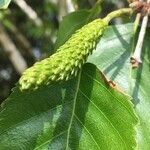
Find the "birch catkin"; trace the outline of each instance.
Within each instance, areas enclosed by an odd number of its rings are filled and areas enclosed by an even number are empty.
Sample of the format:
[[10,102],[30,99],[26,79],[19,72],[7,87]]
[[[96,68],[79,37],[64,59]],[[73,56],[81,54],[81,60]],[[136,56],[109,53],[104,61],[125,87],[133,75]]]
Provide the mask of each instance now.
[[103,33],[104,29],[108,26],[108,23],[101,19],[97,19],[92,22],[84,26],[80,29],[75,32],[68,41],[57,50],[56,53],[49,57],[41,61],[36,63],[30,68],[25,71],[19,81],[20,89],[23,90],[32,90],[36,89],[42,85],[48,85],[52,83],[67,80],[75,76],[84,63],[86,62],[88,55],[92,53],[93,49],[95,49],[98,39],[100,38]]

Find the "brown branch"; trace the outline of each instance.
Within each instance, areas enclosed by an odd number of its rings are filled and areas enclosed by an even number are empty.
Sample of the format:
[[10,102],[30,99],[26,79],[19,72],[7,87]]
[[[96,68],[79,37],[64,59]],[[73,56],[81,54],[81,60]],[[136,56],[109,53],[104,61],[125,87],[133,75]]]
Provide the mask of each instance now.
[[7,54],[14,67],[19,74],[21,74],[27,67],[26,61],[25,60],[20,53],[13,42],[9,37],[9,36],[1,24],[0,26],[0,42],[2,46],[4,49],[4,50]]
[[61,21],[62,19],[62,17],[75,10],[73,5],[71,1],[72,0],[59,0],[58,3],[59,9],[58,20]]
[[14,0],[14,1],[22,10],[34,23],[35,25],[40,26],[43,24],[41,19],[40,19],[35,11],[23,0]]
[[[18,30],[14,24],[10,24],[12,25],[8,27],[9,26],[6,26],[13,34],[16,39],[18,43],[20,43],[21,46],[26,50],[27,50],[27,51],[32,58],[35,59],[35,58],[32,52],[32,47],[30,43],[26,37]],[[3,23],[4,25],[5,27],[5,23]]]

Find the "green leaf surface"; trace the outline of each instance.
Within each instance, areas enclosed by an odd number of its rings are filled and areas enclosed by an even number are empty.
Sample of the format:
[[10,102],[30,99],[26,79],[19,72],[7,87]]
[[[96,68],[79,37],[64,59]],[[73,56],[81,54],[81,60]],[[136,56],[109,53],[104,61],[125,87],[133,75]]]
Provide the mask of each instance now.
[[139,68],[134,70],[131,68],[130,59],[131,54],[132,56],[133,39],[132,41],[133,33],[133,24],[125,24],[127,25],[123,25],[113,26],[107,29],[103,37],[99,43],[96,50],[89,58],[89,62],[93,63],[103,72],[104,72],[109,79],[114,81],[122,90],[131,95],[134,99],[133,103],[135,104],[135,109],[139,117],[140,121],[137,131],[138,146],[140,150],[149,150],[150,148],[150,91],[150,86],[149,82],[150,72],[150,42],[149,44],[150,38],[150,29],[147,29],[147,31],[144,43],[143,54],[143,62]]
[[86,149],[94,150],[99,149],[104,150],[108,149],[117,150],[128,150],[132,149],[136,146],[135,135],[135,130],[134,130],[137,120],[131,101],[131,98],[110,87],[105,78],[93,64],[85,64],[82,71],[77,78],[61,85],[59,84],[42,88],[36,91],[28,93],[19,91],[18,87],[15,88],[9,98],[4,103],[0,113],[0,150],[17,150],[24,149],[22,150],[35,149],[44,150],[51,149],[49,150],[73,149],[88,150]]
[[6,9],[11,1],[12,0],[0,0],[0,9]]
[[101,4],[97,3],[91,10],[81,10],[71,13],[63,18],[62,23],[61,21],[58,33],[58,37],[55,44],[55,50],[56,50],[67,41],[70,37],[76,30],[81,28],[84,25],[88,23],[97,17],[101,10],[99,5]]

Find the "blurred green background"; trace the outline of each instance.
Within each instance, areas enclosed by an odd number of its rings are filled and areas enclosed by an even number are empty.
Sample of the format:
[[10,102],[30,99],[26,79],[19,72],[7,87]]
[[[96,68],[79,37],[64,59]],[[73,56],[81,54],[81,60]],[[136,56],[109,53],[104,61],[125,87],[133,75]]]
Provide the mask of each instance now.
[[[7,10],[0,10],[0,102],[7,98],[11,91],[11,88],[15,86],[15,84],[18,80],[23,71],[37,61],[46,57],[54,53],[54,44],[57,38],[57,34],[59,27],[60,23],[64,16],[71,12],[83,9],[91,9],[95,4],[97,0],[40,0],[42,1],[36,0],[12,0]],[[99,17],[103,17],[111,11],[119,8],[127,6],[126,0],[105,0],[101,7],[102,11]],[[116,22],[120,24],[122,20],[117,19]]]

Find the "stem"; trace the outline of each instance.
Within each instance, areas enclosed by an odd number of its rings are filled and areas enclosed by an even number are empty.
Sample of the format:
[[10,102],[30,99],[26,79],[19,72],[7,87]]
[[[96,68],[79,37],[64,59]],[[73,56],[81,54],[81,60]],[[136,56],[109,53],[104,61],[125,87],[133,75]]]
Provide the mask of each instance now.
[[132,59],[134,59],[137,64],[136,68],[137,66],[138,68],[138,64],[141,63],[142,63],[141,56],[142,49],[145,35],[148,21],[148,16],[146,16],[143,18],[142,25],[139,36],[135,51],[132,57]]
[[[131,61],[133,68],[137,68],[138,67],[141,62],[142,64],[141,56],[142,50],[144,39],[146,33],[146,29],[148,24],[148,12],[144,17],[142,23],[141,29],[139,34],[138,41],[136,46],[135,51],[131,59]],[[147,3],[150,3],[150,0],[147,0]]]
[[131,15],[133,12],[134,11],[130,8],[123,8],[118,10],[117,10],[110,13],[104,18],[105,21],[109,23],[112,19],[123,16],[124,15]]
[[136,16],[136,18],[134,24],[134,36],[136,34],[138,27],[140,23],[141,15],[141,13],[138,13]]
[[105,1],[103,0],[97,0],[96,3],[98,4],[100,4]]

